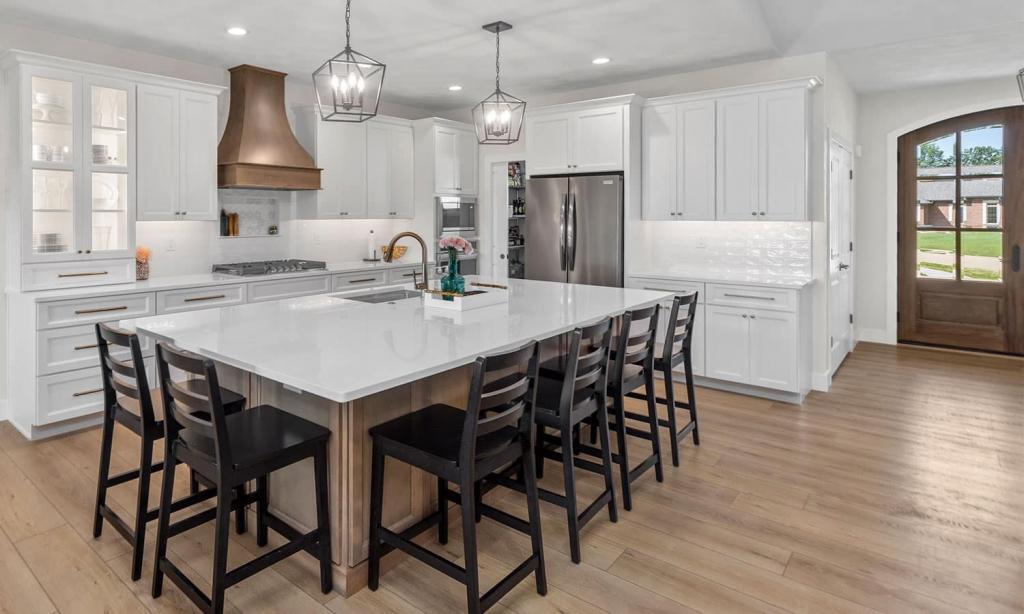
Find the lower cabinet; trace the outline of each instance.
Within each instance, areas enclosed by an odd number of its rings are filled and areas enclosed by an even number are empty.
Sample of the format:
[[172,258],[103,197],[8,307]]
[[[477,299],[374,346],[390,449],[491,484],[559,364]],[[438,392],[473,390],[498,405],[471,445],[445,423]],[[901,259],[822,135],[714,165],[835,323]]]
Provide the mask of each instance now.
[[711,305],[706,307],[706,331],[709,342],[706,348],[706,359],[705,372],[707,377],[736,382],[748,382],[750,377],[750,336],[749,321],[746,313],[741,309]]
[[799,391],[799,367],[797,357],[798,334],[795,314],[765,310],[709,305],[706,312],[707,350],[706,376],[713,378],[792,392]]

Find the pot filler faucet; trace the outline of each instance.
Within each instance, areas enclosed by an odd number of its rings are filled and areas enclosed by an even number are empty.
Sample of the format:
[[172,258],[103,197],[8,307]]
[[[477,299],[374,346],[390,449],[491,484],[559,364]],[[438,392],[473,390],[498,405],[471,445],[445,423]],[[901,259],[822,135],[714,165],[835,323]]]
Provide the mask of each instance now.
[[428,252],[426,244],[422,237],[415,232],[405,231],[394,236],[391,240],[384,256],[384,261],[389,263],[393,261],[394,248],[401,239],[406,237],[410,237],[418,241],[421,247],[422,268],[423,284],[416,281],[414,272],[414,288],[424,290],[428,288]]

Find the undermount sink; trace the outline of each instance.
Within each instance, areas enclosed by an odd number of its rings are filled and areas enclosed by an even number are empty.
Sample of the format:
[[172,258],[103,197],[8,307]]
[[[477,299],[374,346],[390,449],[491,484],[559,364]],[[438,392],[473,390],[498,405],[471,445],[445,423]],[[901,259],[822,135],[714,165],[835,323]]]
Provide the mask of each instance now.
[[419,290],[397,289],[391,289],[389,290],[383,290],[355,296],[345,296],[346,299],[361,302],[374,304],[379,303],[385,303],[399,301],[414,298],[419,298],[422,294]]

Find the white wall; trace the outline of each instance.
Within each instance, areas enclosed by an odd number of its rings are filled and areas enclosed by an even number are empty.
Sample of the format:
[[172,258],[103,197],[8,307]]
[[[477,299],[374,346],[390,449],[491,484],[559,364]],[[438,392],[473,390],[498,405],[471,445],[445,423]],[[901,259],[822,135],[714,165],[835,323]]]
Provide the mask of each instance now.
[[892,343],[896,342],[896,140],[900,135],[947,118],[987,109],[1022,104],[1013,74],[1000,79],[982,80],[864,95],[859,98],[857,143],[862,147],[862,154],[857,160],[858,170],[856,174],[857,213],[855,230],[860,248],[855,250],[858,332],[860,339]]

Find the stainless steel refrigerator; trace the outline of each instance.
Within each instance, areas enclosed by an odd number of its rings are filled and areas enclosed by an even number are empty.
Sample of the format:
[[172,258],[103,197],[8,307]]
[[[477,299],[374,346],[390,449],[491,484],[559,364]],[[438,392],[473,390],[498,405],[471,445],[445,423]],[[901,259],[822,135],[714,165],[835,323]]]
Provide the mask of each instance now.
[[623,182],[621,174],[531,178],[527,181],[525,242],[527,247],[525,278],[530,279],[618,287],[623,284]]

